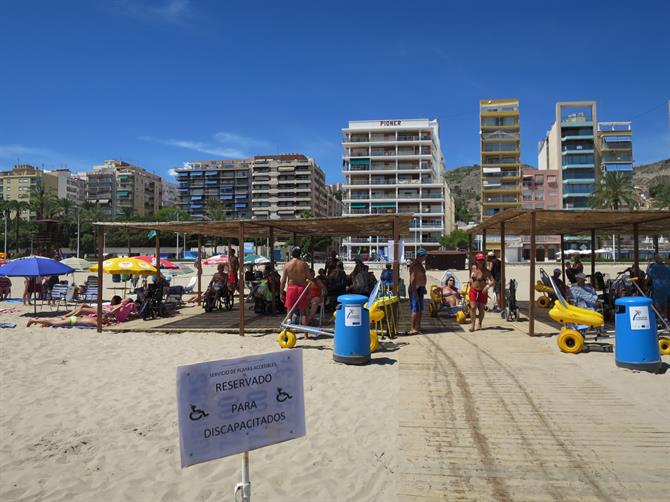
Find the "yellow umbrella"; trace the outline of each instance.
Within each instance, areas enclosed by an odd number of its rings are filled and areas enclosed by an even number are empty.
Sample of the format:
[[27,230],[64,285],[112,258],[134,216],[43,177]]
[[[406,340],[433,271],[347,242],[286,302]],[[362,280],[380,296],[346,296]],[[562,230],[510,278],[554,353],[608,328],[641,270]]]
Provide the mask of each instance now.
[[[110,274],[146,275],[157,275],[157,269],[153,266],[145,261],[127,257],[123,257],[121,258],[114,258],[103,261],[103,272]],[[98,265],[96,263],[88,269],[94,272],[98,272]]]

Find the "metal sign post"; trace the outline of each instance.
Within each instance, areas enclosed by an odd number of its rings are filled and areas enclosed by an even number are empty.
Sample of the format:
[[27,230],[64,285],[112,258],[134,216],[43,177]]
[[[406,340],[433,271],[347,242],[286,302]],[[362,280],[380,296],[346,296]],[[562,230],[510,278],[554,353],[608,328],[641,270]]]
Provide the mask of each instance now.
[[249,452],[243,452],[242,471],[242,482],[237,484],[235,488],[234,497],[237,502],[238,499],[238,493],[241,493],[241,502],[250,502],[251,498],[251,487],[249,471]]

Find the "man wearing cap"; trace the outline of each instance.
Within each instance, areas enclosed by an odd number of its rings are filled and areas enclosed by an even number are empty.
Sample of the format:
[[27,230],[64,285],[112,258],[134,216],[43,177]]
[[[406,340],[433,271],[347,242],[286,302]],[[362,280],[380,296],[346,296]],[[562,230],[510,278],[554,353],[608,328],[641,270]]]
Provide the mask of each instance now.
[[475,256],[476,263],[471,268],[471,274],[469,282],[470,287],[469,294],[471,325],[470,332],[480,329],[483,323],[485,309],[488,299],[488,290],[496,285],[493,276],[486,266],[486,258],[483,252],[478,252]]
[[590,309],[595,309],[597,302],[598,296],[596,291],[585,283],[586,279],[586,275],[582,273],[577,273],[575,276],[576,283],[570,288],[570,292],[576,306],[578,307]]
[[421,323],[423,308],[423,299],[426,292],[426,272],[423,263],[425,261],[427,253],[424,248],[419,248],[416,254],[416,258],[409,267],[410,280],[409,281],[409,296],[411,311],[411,328],[408,334],[421,334]]

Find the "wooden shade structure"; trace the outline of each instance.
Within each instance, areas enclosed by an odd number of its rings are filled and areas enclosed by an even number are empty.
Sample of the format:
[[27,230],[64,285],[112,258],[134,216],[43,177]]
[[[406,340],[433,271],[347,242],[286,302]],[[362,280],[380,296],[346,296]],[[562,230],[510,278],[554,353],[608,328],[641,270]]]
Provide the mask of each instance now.
[[[198,298],[202,292],[201,280],[202,268],[200,261],[202,254],[202,237],[206,236],[232,238],[238,239],[240,244],[239,291],[239,312],[240,335],[244,336],[245,323],[244,318],[245,305],[243,288],[244,282],[244,238],[269,238],[271,248],[276,237],[291,238],[307,236],[332,237],[365,237],[369,236],[388,237],[394,240],[394,290],[397,295],[399,275],[399,255],[398,242],[401,236],[410,235],[409,225],[413,216],[409,214],[388,215],[368,215],[341,217],[286,219],[207,221],[141,222],[98,222],[94,224],[98,227],[98,264],[102,271],[104,233],[106,228],[129,228],[156,232],[156,261],[160,260],[160,232],[183,232],[198,235],[198,253],[197,276]],[[98,308],[98,332],[102,331],[102,305],[103,277],[99,271]],[[274,253],[270,253],[271,266],[275,268]]]
[[[482,246],[485,251],[486,235],[500,234],[502,291],[504,291],[505,271],[504,251],[506,234],[530,236],[530,267],[529,322],[529,335],[534,336],[535,305],[534,300],[536,249],[536,235],[561,235],[561,260],[564,282],[565,280],[565,260],[564,235],[590,234],[592,251],[596,249],[596,232],[632,234],[634,241],[633,255],[635,264],[639,266],[639,234],[650,235],[670,235],[670,211],[598,210],[580,210],[506,209],[467,231],[469,235],[483,235]],[[595,253],[591,253],[591,275],[595,275]],[[659,239],[654,239],[656,247]]]

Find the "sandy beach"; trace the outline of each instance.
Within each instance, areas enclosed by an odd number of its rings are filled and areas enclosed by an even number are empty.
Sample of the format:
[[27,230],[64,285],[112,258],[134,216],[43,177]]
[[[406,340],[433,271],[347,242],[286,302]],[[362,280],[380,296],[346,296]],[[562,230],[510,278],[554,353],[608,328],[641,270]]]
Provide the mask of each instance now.
[[[387,340],[368,366],[341,366],[332,360],[332,339],[302,341],[307,436],[251,452],[252,499],[321,501],[350,500],[663,500],[667,493],[670,453],[667,431],[670,412],[670,377],[667,373],[655,375],[616,368],[612,353],[561,354],[553,337],[530,338],[491,313],[483,331],[467,335],[462,326],[449,322],[444,332]],[[17,323],[16,329],[0,329],[0,431],[0,501],[198,501],[233,500],[233,488],[240,478],[240,454],[180,470],[174,371],[178,365],[277,351],[276,333],[243,337],[216,333],[97,333],[93,330],[25,327],[29,306],[0,301],[0,309],[18,309],[0,314],[2,321]],[[529,281],[528,267],[508,267],[508,276],[520,280],[519,299],[526,299]],[[21,296],[22,280],[14,279],[13,297]],[[432,283],[442,274],[431,271]]]

